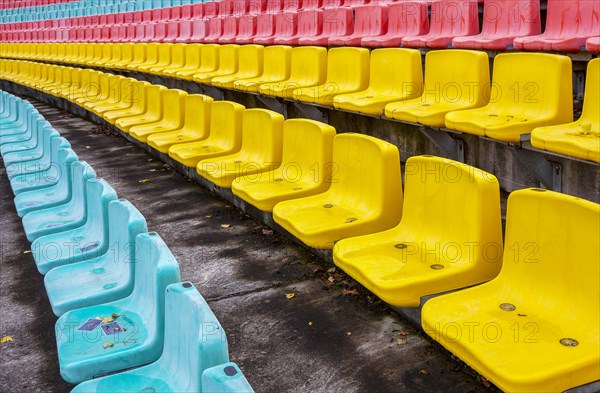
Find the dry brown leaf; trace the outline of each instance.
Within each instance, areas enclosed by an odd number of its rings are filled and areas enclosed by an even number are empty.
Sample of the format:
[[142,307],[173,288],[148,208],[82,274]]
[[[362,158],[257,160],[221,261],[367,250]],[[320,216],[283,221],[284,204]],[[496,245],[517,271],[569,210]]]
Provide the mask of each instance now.
[[103,344],[103,348],[109,348],[114,346],[114,343],[110,342],[104,342]]
[[349,290],[347,289],[343,289],[342,292],[343,295],[357,295],[360,293],[355,289]]
[[291,299],[295,297],[295,294],[293,293],[287,293],[286,296],[287,299]]
[[145,178],[147,179],[142,179],[138,181],[138,182],[143,184],[151,181],[150,180],[150,179]]
[[13,342],[13,338],[12,337],[7,335],[8,336],[5,336],[1,338],[0,339],[0,344],[8,343],[9,342]]
[[335,281],[334,277],[330,276],[327,280],[328,282],[333,283]]
[[329,273],[334,273],[336,270],[336,268],[334,267],[331,268],[326,271]]
[[113,317],[111,316],[112,317],[101,318],[102,323],[106,323],[113,322]]
[[204,218],[210,218],[213,216],[209,214],[208,214],[204,216],[206,217]]
[[396,344],[400,346],[406,344],[407,342],[407,340],[402,338],[396,340]]
[[24,254],[29,254],[33,252],[31,250],[27,250],[22,253]]
[[264,235],[271,235],[273,234],[273,230],[267,229],[262,229],[263,236]]
[[428,375],[431,373],[428,370],[424,369],[423,369],[419,371],[419,374],[424,375]]

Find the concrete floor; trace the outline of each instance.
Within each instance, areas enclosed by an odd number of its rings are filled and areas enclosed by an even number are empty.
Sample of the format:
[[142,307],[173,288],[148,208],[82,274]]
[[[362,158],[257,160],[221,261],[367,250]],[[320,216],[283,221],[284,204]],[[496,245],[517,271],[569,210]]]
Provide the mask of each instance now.
[[[37,102],[36,106],[51,124],[69,141],[81,160],[86,161],[117,190],[118,195],[131,201],[147,219],[149,229],[160,234],[179,262],[182,278],[196,284],[227,332],[231,360],[237,362],[257,392],[487,392],[497,390],[349,278],[306,250],[288,241],[259,222],[172,170],[123,139],[89,122]],[[14,341],[0,344],[0,392],[65,392],[71,388],[59,376],[53,329],[56,319],[52,313],[45,292],[42,278],[37,271],[12,201],[13,197],[2,165],[0,181],[0,338],[10,334]],[[334,285],[327,282],[329,275],[335,278]],[[288,300],[286,294],[296,295]]]

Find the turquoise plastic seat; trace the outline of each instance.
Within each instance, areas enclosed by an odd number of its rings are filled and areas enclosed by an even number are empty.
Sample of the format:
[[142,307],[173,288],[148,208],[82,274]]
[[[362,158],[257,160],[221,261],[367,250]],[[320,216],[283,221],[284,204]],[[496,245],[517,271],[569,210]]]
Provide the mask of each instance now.
[[[110,373],[154,362],[159,358],[163,350],[165,319],[165,293],[167,286],[180,281],[179,267],[174,257],[166,245],[157,233],[144,233],[136,237],[136,249],[140,251],[135,274],[135,282],[132,294],[124,299],[101,305],[83,308],[70,311],[61,316],[56,323],[57,348],[61,375],[68,383],[77,383]],[[176,378],[180,375],[172,370],[185,370],[187,365],[170,362],[171,368],[168,372]],[[192,321],[192,316],[182,310],[181,314],[186,322]],[[182,335],[186,336],[191,333],[188,325]],[[179,339],[184,338],[171,335],[168,339]],[[97,318],[105,319],[99,325]],[[190,347],[181,347],[182,352]],[[209,338],[205,333],[204,338]]]
[[164,348],[161,356],[156,362],[141,368],[85,382],[75,388],[72,392],[162,392],[213,392],[213,390],[203,390],[202,383],[203,372],[211,367],[228,362],[228,346],[225,332],[203,297],[190,282],[170,284],[166,289],[165,312]]
[[9,143],[1,146],[7,148],[3,154],[3,158],[9,177],[13,177],[19,173],[19,169],[23,165],[15,165],[12,167],[10,165],[37,160],[49,164],[51,145],[51,139],[61,136],[57,131],[50,127],[42,127],[39,132],[40,135],[30,141]]
[[[21,164],[25,168],[35,170],[39,168],[45,168],[36,172],[28,172],[15,176],[10,179],[10,184],[14,194],[16,195],[22,192],[49,187],[56,184],[59,180],[59,174],[58,167],[66,163],[58,161],[58,153],[61,148],[70,148],[70,144],[62,137],[51,138],[51,147],[50,162],[46,168],[45,157],[39,161],[37,160]],[[10,178],[15,172],[11,172]]]
[[135,250],[135,238],[141,233],[147,232],[147,225],[144,217],[128,200],[120,199],[109,203],[108,207],[109,229],[109,247],[108,252],[96,258],[55,268],[49,271],[44,278],[45,287],[52,308],[55,314],[59,316],[70,310],[91,306],[114,301],[124,298],[132,293],[134,285],[134,276],[139,250]]
[[86,182],[86,210],[87,220],[83,226],[63,232],[42,236],[36,239],[32,244],[32,255],[41,274],[45,274],[52,268],[97,257],[107,252],[109,246],[108,241],[108,203],[118,198],[114,189],[105,181],[101,179],[91,179]]
[[3,156],[10,152],[19,152],[25,150],[35,149],[38,145],[39,140],[44,134],[44,129],[52,129],[51,125],[42,118],[39,117],[35,118],[28,118],[27,125],[23,130],[12,130],[16,133],[4,135],[0,139],[0,153]]
[[22,138],[22,134],[31,135],[31,130],[35,130],[31,125],[36,124],[38,120],[44,121],[43,117],[35,110],[31,110],[21,109],[19,116],[15,120],[9,121],[4,121],[0,122],[0,145],[4,143],[13,141],[9,138],[16,134]]
[[60,149],[58,153],[58,162],[65,165],[57,165],[58,175],[58,182],[53,186],[21,193],[16,196],[14,200],[15,206],[19,217],[23,217],[27,213],[32,211],[64,204],[68,202],[71,198],[71,167],[72,163],[78,161],[77,156],[73,150],[69,149]]
[[11,100],[4,111],[0,115],[0,126],[2,129],[0,132],[1,136],[6,127],[18,126],[18,124],[25,125],[26,115],[34,111],[37,112],[33,106],[27,101]]
[[230,362],[225,364],[224,364],[207,369],[203,372],[202,379],[202,392],[207,393],[250,393],[255,392],[239,368],[235,363]]
[[76,161],[71,166],[72,179],[71,184],[71,198],[66,204],[34,211],[28,213],[23,217],[22,222],[27,239],[32,242],[39,237],[76,228],[84,225],[87,219],[86,208],[86,189],[85,185],[88,179],[96,179],[96,174],[92,168],[86,162],[80,161]]

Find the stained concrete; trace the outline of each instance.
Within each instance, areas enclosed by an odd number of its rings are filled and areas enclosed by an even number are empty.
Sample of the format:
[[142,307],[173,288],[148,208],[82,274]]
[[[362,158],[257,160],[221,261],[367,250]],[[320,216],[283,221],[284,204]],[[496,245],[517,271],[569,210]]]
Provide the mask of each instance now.
[[[180,263],[182,279],[195,282],[228,333],[231,360],[238,363],[257,392],[309,391],[314,392],[479,392],[496,390],[468,368],[349,278],[309,252],[270,230],[261,223],[177,173],[125,140],[93,124],[35,101],[40,111],[71,144],[80,159],[86,161],[115,188],[119,196],[130,200],[147,219],[149,230],[158,231]],[[29,391],[62,392],[70,389],[59,376],[53,328],[56,319],[51,312],[41,277],[37,272],[30,254],[23,254],[29,248],[12,203],[12,194],[3,170],[0,174],[0,238],[2,254],[0,264],[0,337],[11,335],[14,341],[0,344],[0,391]],[[329,276],[336,278],[332,285],[327,280]],[[295,294],[290,300],[285,294]]]

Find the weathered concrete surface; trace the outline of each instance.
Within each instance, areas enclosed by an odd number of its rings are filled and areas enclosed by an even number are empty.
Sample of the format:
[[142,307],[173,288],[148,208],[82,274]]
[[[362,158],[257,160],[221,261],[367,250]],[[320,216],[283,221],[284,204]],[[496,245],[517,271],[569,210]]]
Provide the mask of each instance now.
[[[159,232],[179,262],[183,279],[194,282],[206,298],[228,333],[231,359],[238,362],[257,392],[309,391],[322,392],[388,392],[411,391],[451,392],[486,391],[474,373],[351,280],[305,250],[282,237],[223,200],[168,168],[120,137],[110,134],[93,124],[40,103],[35,104],[41,112],[70,143],[81,159],[86,161],[117,190],[119,196],[130,200],[145,216],[150,230]],[[12,204],[12,194],[6,177],[0,178],[0,239],[3,251],[0,263],[0,336],[11,335],[15,341],[0,345],[1,360],[0,391],[67,391],[69,387],[59,377],[53,330],[55,320],[45,294],[42,277],[36,271],[30,254],[22,254],[29,247]],[[336,282],[329,286],[326,279],[332,275]],[[359,295],[342,292],[356,288]]]

